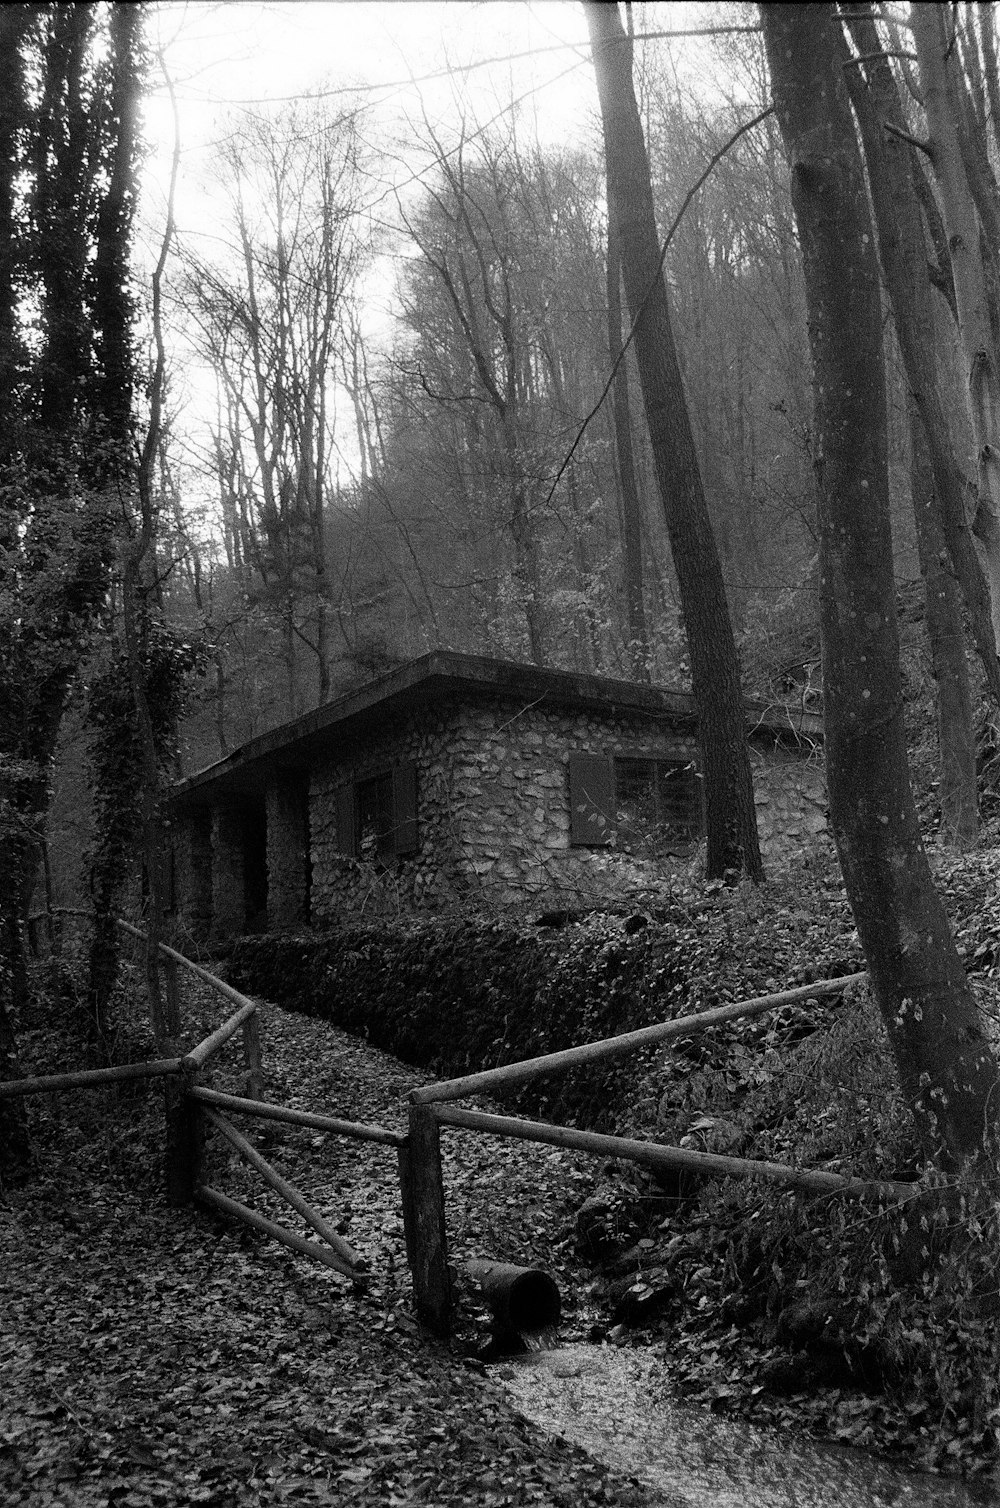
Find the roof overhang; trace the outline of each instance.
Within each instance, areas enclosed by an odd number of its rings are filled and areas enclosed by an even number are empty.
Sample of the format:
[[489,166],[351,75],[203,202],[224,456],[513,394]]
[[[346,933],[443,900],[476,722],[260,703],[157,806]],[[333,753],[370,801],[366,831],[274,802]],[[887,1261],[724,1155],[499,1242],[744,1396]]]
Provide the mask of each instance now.
[[[538,706],[610,716],[640,715],[678,727],[697,725],[693,695],[689,692],[438,649],[364,685],[334,701],[248,741],[230,755],[175,784],[170,798],[177,807],[198,806],[262,796],[269,779],[306,773],[320,751],[328,754],[337,740],[352,741],[414,709],[446,703],[502,703],[525,709]],[[797,739],[822,737],[822,718],[799,709],[747,703],[748,732]]]

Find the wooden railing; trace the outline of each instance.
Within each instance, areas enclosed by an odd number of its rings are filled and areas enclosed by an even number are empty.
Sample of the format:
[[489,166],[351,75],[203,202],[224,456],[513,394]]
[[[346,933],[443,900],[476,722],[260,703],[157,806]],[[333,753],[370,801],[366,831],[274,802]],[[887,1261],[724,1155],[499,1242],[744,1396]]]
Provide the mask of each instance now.
[[[330,1134],[394,1147],[400,1160],[400,1184],[405,1185],[405,1136],[386,1128],[264,1102],[258,1004],[173,948],[161,943],[159,950],[167,976],[167,989],[177,990],[176,969],[186,969],[236,1006],[235,1012],[183,1055],[164,1059],[0,1082],[0,1099],[99,1086],[117,1081],[162,1077],[165,1081],[166,1129],[166,1185],[169,1201],[179,1205],[195,1201],[220,1211],[325,1264],[359,1285],[365,1281],[366,1263],[332,1225],[260,1153],[228,1118],[234,1114],[318,1130]],[[203,1172],[206,1133],[218,1133],[282,1200],[291,1207],[319,1240],[310,1240],[205,1182]],[[200,1082],[202,1074],[235,1037],[241,1036],[247,1083],[247,1096],[219,1092]],[[144,933],[123,920],[119,924],[129,935],[144,941]]]
[[610,1061],[649,1046],[692,1037],[722,1023],[757,1016],[795,1002],[839,993],[867,978],[862,972],[737,1002],[609,1038],[416,1089],[410,1094],[407,1198],[412,1206],[407,1224],[417,1315],[436,1332],[447,1335],[451,1327],[453,1302],[447,1244],[440,1136],[442,1126],[559,1146],[599,1156],[626,1159],[649,1167],[681,1169],[705,1175],[763,1179],[810,1193],[857,1197],[876,1196],[898,1202],[915,1196],[923,1185],[847,1177],[825,1170],[815,1170],[585,1131],[570,1127],[456,1107],[449,1102],[474,1094],[487,1094],[582,1065]]
[[0,1099],[26,1097],[39,1094],[94,1087],[109,1083],[175,1075],[180,1071],[181,1063],[180,1058],[167,1059],[118,1065],[99,1069],[81,1070],[0,1082]]
[[[453,1302],[448,1256],[440,1135],[442,1127],[549,1144],[600,1156],[626,1159],[649,1167],[681,1169],[706,1175],[764,1179],[810,1193],[905,1200],[920,1192],[923,1185],[846,1177],[833,1173],[610,1135],[455,1106],[455,1100],[509,1088],[583,1065],[611,1061],[643,1048],[694,1036],[722,1023],[757,1016],[792,1003],[842,992],[867,977],[859,973],[729,1004],[606,1039],[418,1088],[409,1095],[408,1134],[264,1101],[257,1003],[169,946],[159,944],[170,987],[169,971],[188,970],[237,1007],[229,1018],[183,1055],[149,1062],[0,1082],[0,1099],[74,1089],[130,1079],[163,1077],[167,1116],[167,1193],[174,1204],[199,1201],[321,1262],[358,1284],[365,1281],[366,1264],[327,1220],[257,1150],[231,1122],[230,1114],[297,1126],[396,1148],[406,1245],[418,1318],[440,1335],[450,1332]],[[297,1214],[319,1240],[304,1237],[204,1182],[204,1146],[208,1130],[220,1135]],[[240,1033],[248,1081],[246,1096],[217,1091],[199,1081],[207,1066]],[[122,921],[122,929],[138,939],[145,937],[139,929]]]

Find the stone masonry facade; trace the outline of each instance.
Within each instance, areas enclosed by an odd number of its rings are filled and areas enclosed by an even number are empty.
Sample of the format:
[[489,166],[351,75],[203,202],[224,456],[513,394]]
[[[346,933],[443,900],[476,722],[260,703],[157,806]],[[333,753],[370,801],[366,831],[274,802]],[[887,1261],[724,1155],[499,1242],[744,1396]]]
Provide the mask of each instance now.
[[[206,773],[194,779],[198,801],[179,806],[174,821],[174,865],[178,931],[199,937],[233,935],[250,927],[286,932],[356,918],[467,907],[588,903],[662,884],[672,868],[699,861],[696,851],[653,860],[625,847],[581,838],[571,799],[571,761],[583,758],[665,761],[682,768],[698,762],[699,748],[691,720],[654,710],[518,698],[455,693],[417,697],[338,723],[330,736],[316,737],[294,767],[276,757],[243,762],[257,777],[238,783]],[[759,832],[765,861],[828,842],[822,757],[809,739],[778,738],[772,725],[751,731],[750,744]],[[389,853],[366,850],[357,828],[363,793],[390,787],[401,770],[410,793],[404,841]]]
[[[645,718],[603,717],[528,709],[513,713],[510,707],[453,707],[415,718],[356,749],[348,749],[315,771],[309,788],[312,876],[311,913],[317,925],[346,915],[389,910],[426,911],[458,904],[566,903],[567,899],[595,900],[616,885],[653,884],[664,876],[664,861],[645,861],[638,855],[572,845],[568,763],[572,752],[698,760],[695,736],[669,731]],[[338,842],[336,790],[347,780],[363,780],[399,758],[416,762],[419,799],[419,851],[380,873],[375,866],[342,853]],[[764,861],[810,846],[826,834],[826,791],[821,759],[775,747],[771,738],[752,748],[757,815]]]

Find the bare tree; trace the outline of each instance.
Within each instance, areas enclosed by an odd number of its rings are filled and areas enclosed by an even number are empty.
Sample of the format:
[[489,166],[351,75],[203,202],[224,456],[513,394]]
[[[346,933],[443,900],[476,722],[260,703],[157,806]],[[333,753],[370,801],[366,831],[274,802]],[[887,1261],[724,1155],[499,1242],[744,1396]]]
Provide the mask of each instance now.
[[469,162],[462,142],[457,152],[448,154],[431,127],[427,126],[441,165],[442,184],[431,191],[434,213],[424,227],[404,212],[406,227],[443,292],[464,345],[463,356],[468,376],[493,422],[482,429],[480,440],[495,447],[495,467],[505,486],[504,517],[512,545],[517,602],[525,621],[528,654],[535,663],[544,663],[549,654],[548,604],[544,586],[539,522],[532,488],[527,415],[534,383],[530,347],[523,324],[524,306],[517,283],[519,257],[516,192],[511,156],[488,140],[480,140],[476,162]]
[[[225,533],[235,566],[254,575],[258,589],[281,621],[290,713],[330,696],[330,504],[334,489],[336,374],[348,300],[368,256],[358,212],[359,137],[357,117],[329,120],[313,109],[297,108],[280,119],[255,122],[227,148],[221,169],[232,207],[235,258],[210,264],[189,257],[186,299],[197,329],[197,343],[215,370],[220,389],[220,423],[213,440],[215,469],[220,482]],[[314,674],[314,690],[301,689],[299,667],[303,650]]]
[[629,47],[616,7],[590,3],[586,6],[603,120],[611,214],[615,215],[620,231],[623,276],[635,331],[635,342],[647,422],[680,591],[703,747],[709,875],[740,874],[762,878],[738,659],[717,549],[709,518],[672,328],[666,284],[661,270],[648,160],[632,82]]
[[649,658],[650,652],[643,588],[642,506],[636,472],[627,363],[622,359],[623,347],[619,233],[616,218],[609,213],[607,235],[608,350],[612,367],[617,366],[612,394],[615,443],[620,498],[624,588],[629,636],[629,651],[633,674],[638,681],[650,680]]

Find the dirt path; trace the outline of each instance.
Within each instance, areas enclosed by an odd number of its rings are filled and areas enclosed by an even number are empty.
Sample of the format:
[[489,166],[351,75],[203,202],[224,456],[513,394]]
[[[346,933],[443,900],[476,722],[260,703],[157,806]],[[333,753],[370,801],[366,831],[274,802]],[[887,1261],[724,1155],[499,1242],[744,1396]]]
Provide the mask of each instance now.
[[[642,1505],[668,1502],[523,1421],[485,1370],[462,1355],[484,1317],[466,1309],[466,1330],[454,1348],[432,1342],[412,1323],[394,1151],[291,1128],[264,1128],[256,1142],[368,1259],[373,1279],[365,1295],[327,1269],[200,1211],[168,1210],[161,1197],[162,1114],[157,1088],[129,1087],[35,1100],[31,1114],[40,1157],[30,1186],[0,1193],[0,1502],[29,1505],[325,1504],[509,1508],[525,1505]],[[560,1267],[560,1239],[584,1173],[560,1153],[455,1134],[447,1139],[445,1159],[452,1257],[487,1255]],[[423,1078],[392,1059],[319,1023],[264,1006],[261,1019],[267,1099],[402,1128],[406,1091]],[[251,1173],[213,1149],[211,1179],[266,1213],[285,1218]],[[55,1023],[44,1024],[34,1072],[80,1060]],[[226,1007],[201,990],[189,1001],[197,1035],[225,1017]],[[218,1088],[239,1088],[238,1050],[232,1048],[214,1079]]]

